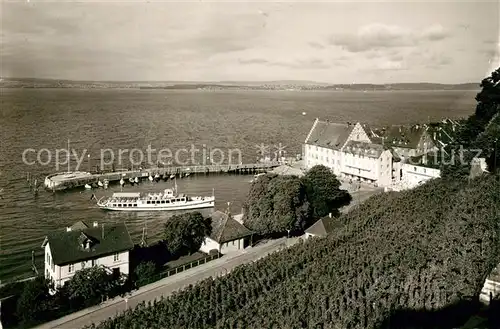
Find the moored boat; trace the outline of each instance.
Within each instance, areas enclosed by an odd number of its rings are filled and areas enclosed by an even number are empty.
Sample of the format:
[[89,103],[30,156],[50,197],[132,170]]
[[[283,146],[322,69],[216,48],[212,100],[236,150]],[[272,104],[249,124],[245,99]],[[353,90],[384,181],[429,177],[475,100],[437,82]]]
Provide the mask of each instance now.
[[110,197],[106,199],[101,198],[97,203],[98,207],[105,210],[122,211],[164,211],[189,210],[207,208],[213,208],[215,205],[215,196],[188,196],[184,194],[178,194],[172,189],[166,189],[161,193],[115,193]]

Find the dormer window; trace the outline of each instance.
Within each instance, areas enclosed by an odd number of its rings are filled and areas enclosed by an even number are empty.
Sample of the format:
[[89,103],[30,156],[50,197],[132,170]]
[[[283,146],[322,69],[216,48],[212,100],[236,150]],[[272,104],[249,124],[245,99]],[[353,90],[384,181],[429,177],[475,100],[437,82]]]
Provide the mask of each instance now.
[[82,232],[79,237],[78,240],[79,244],[81,247],[83,249],[88,251],[91,247],[92,241],[86,234]]

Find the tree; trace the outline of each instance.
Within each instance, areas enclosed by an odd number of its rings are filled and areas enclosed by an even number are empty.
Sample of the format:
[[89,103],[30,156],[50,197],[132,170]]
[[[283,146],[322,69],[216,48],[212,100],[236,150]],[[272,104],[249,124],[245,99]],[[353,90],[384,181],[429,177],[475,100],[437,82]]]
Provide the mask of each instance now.
[[244,206],[244,215],[243,220],[246,226],[258,233],[263,234],[269,234],[281,232],[288,230],[302,230],[307,226],[310,213],[308,200],[305,191],[305,187],[301,180],[296,176],[288,176],[266,175],[261,177],[253,183]]
[[191,212],[173,216],[165,223],[164,236],[164,240],[170,253],[173,255],[178,255],[185,252],[190,254],[200,249],[205,237],[211,235],[211,218],[204,219],[200,212]]
[[65,285],[63,289],[65,294],[74,305],[80,303],[86,305],[90,305],[102,300],[102,299],[113,296],[113,293],[117,291],[124,282],[124,277],[116,278],[111,274],[110,274],[104,266],[93,266],[77,271],[74,275]]
[[[500,140],[499,122],[500,110],[500,67],[492,73],[490,77],[483,79],[480,85],[481,90],[476,97],[477,103],[475,113],[468,118],[458,132],[456,141],[448,147],[448,153],[453,153],[457,154],[461,152],[460,148],[465,149],[475,149],[482,150],[480,157],[486,158],[490,172],[493,170],[495,163],[495,140]],[[455,161],[446,161],[452,165],[443,166],[442,171],[442,176],[451,179],[455,177],[468,175],[470,171],[470,163],[475,153],[466,151],[464,156],[462,153],[463,162]],[[500,157],[497,150],[496,156],[497,164]]]
[[135,268],[134,273],[137,281],[141,281],[147,279],[151,277],[155,274],[156,270],[156,266],[153,261],[150,261],[146,262],[142,262]]
[[341,184],[337,179],[330,169],[322,165],[318,165],[311,168],[302,179],[306,188],[307,197],[311,205],[313,218],[320,218],[332,213],[337,214],[340,207],[350,204],[352,198],[350,194],[345,190],[340,189]]
[[23,290],[17,302],[17,317],[24,323],[28,323],[43,320],[46,315],[49,308],[50,298],[49,290],[52,288],[52,283],[42,276],[38,276],[33,280],[26,282]]

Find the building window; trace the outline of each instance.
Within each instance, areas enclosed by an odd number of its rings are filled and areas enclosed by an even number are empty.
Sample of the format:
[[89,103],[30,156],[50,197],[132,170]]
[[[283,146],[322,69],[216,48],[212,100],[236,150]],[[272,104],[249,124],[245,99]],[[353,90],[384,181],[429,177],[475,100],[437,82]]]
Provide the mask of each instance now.
[[414,169],[415,173],[417,170],[417,168],[415,166]]
[[96,266],[97,264],[97,260],[95,259],[94,258],[91,262],[91,266]]
[[115,262],[119,261],[119,253],[115,253],[113,257],[113,261]]
[[82,261],[81,264],[81,268],[84,269],[85,267],[85,261]]
[[70,273],[74,272],[74,264],[69,264],[68,269],[68,273]]

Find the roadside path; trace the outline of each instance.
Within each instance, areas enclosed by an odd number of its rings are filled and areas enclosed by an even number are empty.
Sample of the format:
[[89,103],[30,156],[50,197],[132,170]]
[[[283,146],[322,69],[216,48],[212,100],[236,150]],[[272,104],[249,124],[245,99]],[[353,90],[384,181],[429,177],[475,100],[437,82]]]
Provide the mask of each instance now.
[[272,240],[260,245],[233,253],[207,263],[166,278],[143,287],[124,298],[119,297],[105,302],[100,305],[85,309],[39,326],[35,328],[42,329],[57,328],[76,329],[92,323],[98,323],[116,315],[121,313],[128,308],[132,308],[144,301],[146,302],[155,300],[161,296],[169,296],[174,292],[190,285],[211,277],[224,276],[237,266],[255,261],[269,254],[294,244],[299,241],[299,238],[282,239]]

